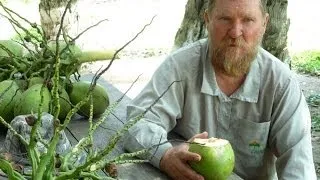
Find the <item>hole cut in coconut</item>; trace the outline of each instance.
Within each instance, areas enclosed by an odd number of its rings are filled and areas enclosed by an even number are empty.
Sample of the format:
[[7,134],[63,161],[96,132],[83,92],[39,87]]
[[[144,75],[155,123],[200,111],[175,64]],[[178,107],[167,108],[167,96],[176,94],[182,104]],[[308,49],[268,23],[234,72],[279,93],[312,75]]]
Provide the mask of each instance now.
[[193,141],[193,143],[196,143],[204,146],[215,147],[219,147],[229,144],[229,141],[225,139],[223,139],[211,137],[211,138],[206,139],[200,138],[195,138]]

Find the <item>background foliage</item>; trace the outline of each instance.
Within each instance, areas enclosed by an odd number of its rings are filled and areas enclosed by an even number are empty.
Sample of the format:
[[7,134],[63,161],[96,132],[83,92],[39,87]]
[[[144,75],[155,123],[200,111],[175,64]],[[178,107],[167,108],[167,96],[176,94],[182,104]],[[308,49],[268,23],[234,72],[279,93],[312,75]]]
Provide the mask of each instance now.
[[294,54],[292,57],[292,62],[293,68],[299,72],[320,76],[320,49],[318,50],[309,50]]

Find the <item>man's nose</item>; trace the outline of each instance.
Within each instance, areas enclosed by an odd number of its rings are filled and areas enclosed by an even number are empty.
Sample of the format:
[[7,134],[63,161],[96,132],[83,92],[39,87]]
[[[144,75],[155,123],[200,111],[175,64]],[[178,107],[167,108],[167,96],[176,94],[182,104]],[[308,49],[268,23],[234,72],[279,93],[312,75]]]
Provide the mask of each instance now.
[[231,38],[237,38],[243,34],[243,28],[242,24],[238,22],[234,22],[230,28],[228,33]]

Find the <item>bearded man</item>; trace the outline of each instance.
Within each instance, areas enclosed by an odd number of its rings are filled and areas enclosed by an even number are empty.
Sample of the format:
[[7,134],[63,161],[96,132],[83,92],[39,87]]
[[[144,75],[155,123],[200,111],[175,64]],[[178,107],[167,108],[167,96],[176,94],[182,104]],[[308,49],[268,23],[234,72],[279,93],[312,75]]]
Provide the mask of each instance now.
[[[310,115],[305,99],[293,74],[281,61],[260,47],[269,17],[266,10],[263,0],[209,0],[208,7],[204,16],[208,32],[208,37],[172,53],[155,72],[151,80],[142,91],[127,108],[127,118],[131,119],[141,114],[169,87],[171,83],[177,81],[138,123],[130,129],[126,137],[125,148],[130,151],[135,151],[168,141],[167,135],[170,132],[174,132],[186,139],[215,137],[229,140],[234,150],[235,156],[235,164],[234,173],[244,179],[291,179],[312,180],[316,179],[312,153]],[[192,170],[188,164],[191,161],[198,161],[202,158],[198,154],[189,152],[187,143],[175,146],[168,142],[161,145],[142,158],[151,158],[150,162],[172,178],[185,180],[202,179],[204,178]]]

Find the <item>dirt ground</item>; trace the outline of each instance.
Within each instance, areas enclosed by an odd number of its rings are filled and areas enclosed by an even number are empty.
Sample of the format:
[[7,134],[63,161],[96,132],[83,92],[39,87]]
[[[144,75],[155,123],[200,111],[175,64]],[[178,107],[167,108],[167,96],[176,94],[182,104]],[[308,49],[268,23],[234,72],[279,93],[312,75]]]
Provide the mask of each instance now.
[[[302,74],[298,74],[297,77],[298,81],[300,82],[300,86],[304,93],[306,97],[313,94],[320,94],[320,78]],[[320,179],[320,131],[316,131],[312,132],[312,139],[313,149],[314,161],[318,179]],[[320,107],[310,107],[310,110],[311,114],[320,114]]]

